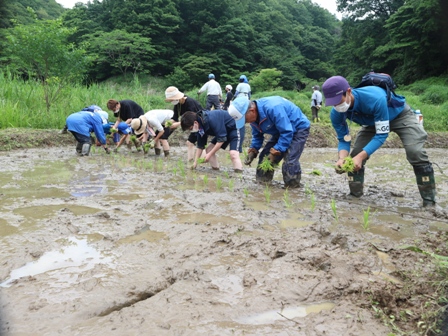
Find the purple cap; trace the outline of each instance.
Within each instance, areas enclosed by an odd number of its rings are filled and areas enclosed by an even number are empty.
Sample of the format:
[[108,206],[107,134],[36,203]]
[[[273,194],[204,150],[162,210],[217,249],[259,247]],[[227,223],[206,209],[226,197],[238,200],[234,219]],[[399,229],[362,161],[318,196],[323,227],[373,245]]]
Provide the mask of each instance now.
[[327,79],[322,86],[322,90],[325,98],[325,106],[333,106],[339,104],[341,101],[343,93],[347,91],[350,86],[346,79],[341,76],[334,76]]

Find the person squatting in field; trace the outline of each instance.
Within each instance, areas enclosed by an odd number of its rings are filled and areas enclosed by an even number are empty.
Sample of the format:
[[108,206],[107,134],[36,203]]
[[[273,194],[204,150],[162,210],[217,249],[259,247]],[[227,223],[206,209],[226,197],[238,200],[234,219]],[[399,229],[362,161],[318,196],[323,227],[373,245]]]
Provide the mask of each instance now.
[[[235,172],[242,173],[242,164],[239,156],[240,136],[235,121],[226,110],[218,110],[208,111],[204,110],[197,113],[193,112],[186,112],[181,120],[182,131],[189,130],[197,136],[197,149],[195,159],[192,168],[195,169],[202,154],[205,147],[206,154],[205,157],[205,162],[209,162],[213,170],[219,170],[219,165],[216,153],[219,149],[225,149],[229,145],[230,153],[230,157]],[[210,143],[206,148],[208,136],[214,136]]]
[[[433,168],[426,152],[423,147],[428,135],[423,128],[417,121],[414,113],[406,101],[404,96],[399,96],[392,92],[389,101],[385,89],[377,86],[368,86],[357,88],[351,88],[347,80],[341,76],[334,76],[327,79],[321,88],[326,99],[326,106],[333,106],[330,116],[333,127],[336,131],[338,140],[338,151],[339,157],[336,163],[336,172],[343,173],[340,169],[346,157],[351,156],[354,162],[354,172],[348,174],[350,194],[358,198],[363,195],[365,164],[372,154],[383,145],[390,132],[395,132],[400,138],[403,144],[408,162],[413,166],[418,189],[423,200],[423,206],[436,205],[436,188]],[[363,126],[357,134],[353,148],[350,153],[351,138],[347,119]]]

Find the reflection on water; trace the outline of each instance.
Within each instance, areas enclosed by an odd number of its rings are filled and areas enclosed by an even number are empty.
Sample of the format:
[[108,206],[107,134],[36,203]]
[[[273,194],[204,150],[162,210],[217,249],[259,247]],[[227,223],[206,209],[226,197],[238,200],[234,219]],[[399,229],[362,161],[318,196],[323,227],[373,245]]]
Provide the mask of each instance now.
[[316,304],[285,308],[281,310],[273,310],[269,311],[243,318],[238,321],[243,324],[269,324],[273,323],[278,320],[293,319],[299,317],[304,317],[311,313],[318,313],[324,310],[330,310],[336,305],[333,303],[328,302]]
[[0,284],[0,287],[10,287],[14,282],[14,281],[23,277],[36,275],[51,271],[58,271],[52,274],[53,276],[60,277],[64,275],[64,273],[73,273],[84,272],[93,268],[96,264],[105,263],[111,263],[111,257],[104,257],[95,249],[87,244],[87,240],[71,237],[63,240],[66,246],[59,247],[61,249],[46,252],[36,261],[29,262],[23,266],[11,272],[9,278]]
[[71,196],[80,197],[86,197],[98,194],[107,194],[108,190],[105,180],[106,174],[94,174],[90,172],[89,173],[85,172],[81,178],[74,180],[70,181]]

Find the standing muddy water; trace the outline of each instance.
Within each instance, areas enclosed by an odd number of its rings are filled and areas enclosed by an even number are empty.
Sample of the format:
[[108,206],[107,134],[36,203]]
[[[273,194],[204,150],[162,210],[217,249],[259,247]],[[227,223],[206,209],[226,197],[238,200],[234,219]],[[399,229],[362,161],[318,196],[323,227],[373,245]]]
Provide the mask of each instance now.
[[[193,172],[184,162],[184,149],[175,147],[169,160],[123,151],[109,156],[97,149],[88,157],[76,157],[72,147],[58,148],[33,149],[0,153],[0,227],[1,267],[0,271],[1,335],[387,335],[391,330],[372,308],[375,295],[383,298],[385,289],[397,290],[405,286],[400,271],[412,268],[427,256],[398,247],[415,245],[429,234],[442,236],[448,231],[447,206],[447,179],[435,165],[440,210],[423,209],[412,169],[406,160],[402,149],[381,149],[369,160],[366,171],[365,196],[359,199],[349,198],[346,176],[334,174],[335,149],[305,149],[302,160],[302,189],[285,191],[281,186],[281,173],[277,170],[274,183],[268,187],[254,183],[255,167],[247,168],[241,176],[233,173],[228,152],[220,151],[221,171],[212,171],[205,163]],[[448,170],[447,150],[429,149],[430,158],[444,171]],[[417,320],[399,324],[404,330],[417,330]]]

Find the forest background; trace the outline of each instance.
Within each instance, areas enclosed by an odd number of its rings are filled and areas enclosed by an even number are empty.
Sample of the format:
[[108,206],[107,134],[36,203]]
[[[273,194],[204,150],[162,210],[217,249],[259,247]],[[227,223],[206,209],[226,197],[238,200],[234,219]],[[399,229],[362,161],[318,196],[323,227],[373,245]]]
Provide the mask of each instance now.
[[[107,0],[76,4],[73,9],[65,9],[53,0],[19,0],[12,2],[0,0],[0,107],[3,112],[0,128],[15,127],[54,128],[62,126],[66,116],[90,104],[104,105],[108,98],[136,100],[146,109],[167,107],[163,97],[164,87],[174,85],[192,96],[207,79],[208,73],[213,73],[222,85],[231,84],[235,87],[240,74],[248,75],[255,97],[278,94],[294,101],[303,111],[308,112],[312,85],[321,83],[331,75],[344,75],[354,87],[370,69],[391,74],[410,104],[424,113],[426,130],[445,131],[448,120],[448,20],[448,2],[440,0],[337,0],[338,9],[343,15],[342,21],[309,0],[248,0],[211,2],[203,0]],[[323,109],[323,121],[328,121],[325,114],[330,109]]]

